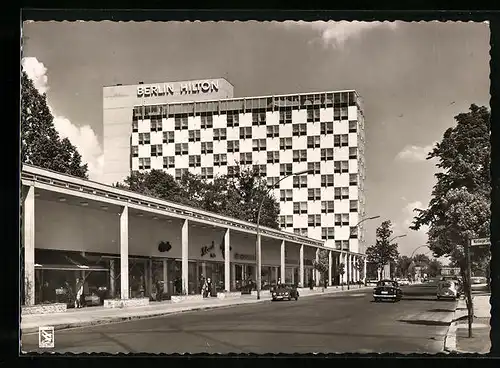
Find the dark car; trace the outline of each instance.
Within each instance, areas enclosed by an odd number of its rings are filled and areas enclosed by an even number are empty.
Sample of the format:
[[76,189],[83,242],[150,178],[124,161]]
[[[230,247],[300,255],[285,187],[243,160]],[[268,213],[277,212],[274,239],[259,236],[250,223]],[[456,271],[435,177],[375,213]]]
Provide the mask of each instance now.
[[296,287],[291,285],[286,284],[282,284],[275,286],[271,291],[272,301],[283,300],[289,300],[293,299],[298,300],[299,294],[299,293]]
[[395,280],[382,280],[378,282],[376,288],[374,288],[373,295],[375,302],[378,302],[383,300],[387,300],[398,301],[402,299],[403,293],[399,285]]

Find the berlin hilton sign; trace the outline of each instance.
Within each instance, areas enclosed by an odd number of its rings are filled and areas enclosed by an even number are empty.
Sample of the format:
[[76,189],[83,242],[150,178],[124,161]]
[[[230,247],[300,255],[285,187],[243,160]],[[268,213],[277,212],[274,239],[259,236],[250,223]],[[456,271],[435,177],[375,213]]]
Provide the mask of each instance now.
[[183,82],[172,84],[166,83],[162,85],[158,84],[159,85],[139,86],[137,88],[137,97],[145,97],[164,96],[177,94],[182,95],[192,94],[207,93],[217,92],[219,89],[219,81],[200,81],[198,82]]

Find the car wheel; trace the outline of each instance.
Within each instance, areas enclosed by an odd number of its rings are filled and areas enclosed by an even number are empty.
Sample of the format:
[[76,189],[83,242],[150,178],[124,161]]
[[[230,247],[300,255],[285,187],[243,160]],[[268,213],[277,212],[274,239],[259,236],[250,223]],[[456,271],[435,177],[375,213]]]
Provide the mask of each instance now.
[[379,301],[379,299],[378,298],[374,298],[374,300],[377,304]]
[[298,296],[296,296],[295,299],[296,302],[298,300]]
[[292,298],[290,297],[288,297],[288,301],[291,301]]

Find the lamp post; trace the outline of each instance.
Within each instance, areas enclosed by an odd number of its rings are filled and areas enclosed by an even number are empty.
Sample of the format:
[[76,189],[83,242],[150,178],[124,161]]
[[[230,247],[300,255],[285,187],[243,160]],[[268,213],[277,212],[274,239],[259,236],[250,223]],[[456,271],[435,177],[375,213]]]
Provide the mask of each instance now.
[[257,285],[257,299],[260,299],[261,281],[261,249],[260,226],[260,220],[263,204],[269,193],[272,190],[282,181],[287,178],[291,176],[298,176],[312,172],[312,170],[304,170],[299,172],[290,174],[284,176],[271,186],[267,190],[263,196],[259,205],[258,214],[257,213],[256,233],[257,237],[256,242],[256,265],[257,281],[256,279]]
[[[377,216],[368,217],[361,220],[352,228],[351,229],[349,235],[349,240],[351,237],[353,232],[353,228],[357,230],[360,224],[366,221],[376,219],[381,217],[379,215],[375,215]],[[349,265],[348,263],[346,272],[347,274],[347,289],[350,290],[350,284],[349,286],[350,276],[350,263]]]

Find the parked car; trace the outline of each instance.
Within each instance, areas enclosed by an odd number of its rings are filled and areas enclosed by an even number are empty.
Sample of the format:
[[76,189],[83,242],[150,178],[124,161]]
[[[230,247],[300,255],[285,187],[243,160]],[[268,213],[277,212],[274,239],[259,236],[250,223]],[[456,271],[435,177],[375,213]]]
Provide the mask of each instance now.
[[398,301],[402,299],[403,293],[397,282],[393,280],[386,279],[384,280],[380,280],[377,284],[373,291],[373,295],[375,302],[386,300]]
[[299,295],[299,293],[296,287],[292,285],[286,284],[282,284],[275,286],[271,291],[272,299],[273,301],[282,300],[288,300],[295,299],[297,302]]
[[486,277],[478,276],[474,276],[476,277],[471,277],[471,290],[476,291],[487,291],[488,289],[488,282]]
[[461,288],[460,284],[458,280],[449,279],[445,280],[439,282],[437,286],[437,300],[446,299],[451,299],[455,300],[459,297],[461,292]]

